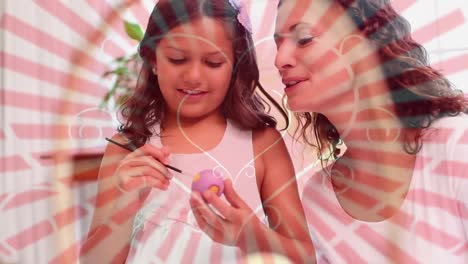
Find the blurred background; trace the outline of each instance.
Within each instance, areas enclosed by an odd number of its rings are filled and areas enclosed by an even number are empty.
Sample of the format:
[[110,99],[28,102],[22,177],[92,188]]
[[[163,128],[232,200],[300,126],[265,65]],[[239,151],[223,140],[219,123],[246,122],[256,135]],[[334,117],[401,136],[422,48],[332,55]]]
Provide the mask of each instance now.
[[[104,137],[113,135],[118,122],[115,109],[116,96],[125,92],[114,88],[131,84],[132,76],[118,69],[131,69],[138,42],[128,36],[129,25],[125,31],[124,20],[145,28],[148,16],[156,1],[150,0],[2,0],[0,4],[0,44],[1,60],[0,82],[0,263],[73,263],[77,261],[77,251],[81,240],[85,237],[93,211],[96,192],[95,180],[101,156],[106,143]],[[468,3],[464,0],[393,0],[393,4],[411,23],[414,38],[426,47],[432,65],[443,72],[456,87],[468,94],[468,23]],[[273,62],[276,49],[272,37],[277,0],[245,0],[252,20],[255,41],[263,86],[280,101],[282,97],[282,85]],[[291,139],[291,135],[285,134],[285,139],[294,161],[300,192],[307,177],[317,164],[312,151]]]

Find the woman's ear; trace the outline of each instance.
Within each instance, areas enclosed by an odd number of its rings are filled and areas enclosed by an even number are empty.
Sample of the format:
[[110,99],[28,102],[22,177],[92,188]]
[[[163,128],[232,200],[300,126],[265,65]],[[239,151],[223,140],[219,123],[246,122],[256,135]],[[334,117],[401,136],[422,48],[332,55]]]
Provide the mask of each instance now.
[[340,54],[342,54],[342,55],[347,53],[362,42],[363,38],[363,37],[357,34],[353,34],[346,37],[340,42],[338,43],[336,47]]

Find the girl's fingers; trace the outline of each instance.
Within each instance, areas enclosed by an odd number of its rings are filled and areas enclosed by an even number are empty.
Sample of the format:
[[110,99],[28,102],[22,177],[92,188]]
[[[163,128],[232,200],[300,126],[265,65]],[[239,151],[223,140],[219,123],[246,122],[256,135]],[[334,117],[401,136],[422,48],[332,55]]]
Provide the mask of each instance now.
[[208,190],[203,193],[203,195],[204,199],[208,202],[207,203],[212,205],[224,218],[228,220],[232,220],[232,211],[233,213],[232,207],[222,200],[215,194],[212,191]]
[[145,176],[140,176],[130,177],[128,180],[124,181],[120,184],[120,188],[124,191],[126,192],[130,192],[138,190],[149,187],[156,188],[163,190],[167,190],[169,186],[169,182],[168,181],[164,181],[153,177],[144,175]]
[[[202,230],[211,238],[215,241],[219,243],[223,243],[228,236],[229,235],[226,230],[224,220],[219,217],[210,210],[206,204],[203,207],[204,202],[198,201],[192,196],[190,202],[194,216],[201,230]],[[213,214],[214,218],[207,217],[208,214]],[[200,196],[198,199],[202,199]]]
[[224,192],[223,190],[224,195],[229,203],[234,207],[237,208],[244,208],[247,206],[240,196],[237,193],[234,189],[232,183],[233,182],[229,179],[225,179],[227,180],[224,180]]
[[163,175],[167,178],[172,178],[173,176],[171,172],[160,162],[156,160],[150,156],[139,156],[141,157],[128,158],[124,159],[121,163],[121,166],[134,167],[149,166],[151,167]]
[[192,206],[192,210],[194,210],[194,214],[197,213],[206,221],[209,225],[218,230],[223,230],[222,225],[223,225],[222,221],[225,221],[219,217],[216,213],[214,213],[212,209],[206,204],[198,193],[194,192],[192,195],[190,202]]
[[129,162],[124,166],[120,168],[119,169],[119,175],[124,178],[139,176],[146,175],[150,176],[154,178],[158,178],[165,181],[169,181],[170,179],[160,171],[151,166],[148,163],[140,161],[136,161],[133,163]]
[[170,183],[168,179],[163,175],[159,172],[148,166],[141,166],[139,167],[129,167],[125,170],[121,171],[119,177],[120,177],[120,181],[119,185],[123,191],[127,192],[148,187],[155,187],[164,190],[166,190]]
[[163,148],[158,148],[148,143],[137,149],[128,155],[129,159],[130,158],[145,156],[150,156],[159,161],[165,164],[167,164],[168,160],[168,157],[169,153]]

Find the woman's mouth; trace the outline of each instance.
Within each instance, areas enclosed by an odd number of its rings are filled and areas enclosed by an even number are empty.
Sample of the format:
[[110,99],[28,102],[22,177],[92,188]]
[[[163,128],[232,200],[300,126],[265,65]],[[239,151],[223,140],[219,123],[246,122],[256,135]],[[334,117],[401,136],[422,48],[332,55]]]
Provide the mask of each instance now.
[[290,81],[292,82],[288,82],[284,85],[286,85],[286,87],[290,87],[295,85],[301,82],[302,81]]
[[299,86],[301,86],[299,85],[305,81],[306,80],[292,80],[290,81],[285,81],[283,82],[285,86],[285,92],[289,92],[294,89],[298,87]]

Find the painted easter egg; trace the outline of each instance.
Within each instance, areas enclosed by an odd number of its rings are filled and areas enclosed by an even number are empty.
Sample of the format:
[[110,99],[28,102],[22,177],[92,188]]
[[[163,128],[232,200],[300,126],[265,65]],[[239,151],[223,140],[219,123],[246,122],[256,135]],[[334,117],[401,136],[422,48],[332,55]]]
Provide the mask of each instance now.
[[224,187],[223,179],[221,174],[211,169],[207,169],[200,172],[195,175],[192,182],[192,190],[201,193],[206,192],[204,191],[209,190],[215,193],[219,196],[223,193]]

